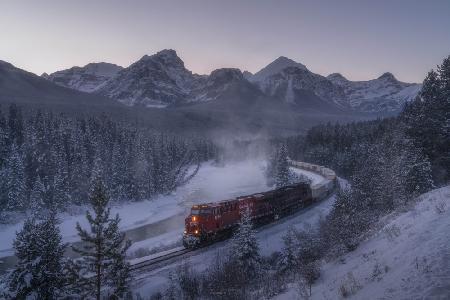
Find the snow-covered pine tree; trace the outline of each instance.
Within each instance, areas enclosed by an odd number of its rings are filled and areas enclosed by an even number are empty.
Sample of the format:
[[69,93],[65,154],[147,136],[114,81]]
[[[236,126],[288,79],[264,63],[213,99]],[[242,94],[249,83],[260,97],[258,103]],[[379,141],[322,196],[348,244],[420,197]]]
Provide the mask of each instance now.
[[247,206],[241,208],[240,213],[241,218],[239,224],[239,226],[232,239],[230,256],[233,261],[236,262],[240,270],[245,274],[256,274],[259,272],[261,259],[259,252],[259,246],[254,231],[249,209]]
[[8,122],[8,129],[10,137],[10,144],[14,143],[18,145],[19,147],[22,145],[24,138],[24,127],[22,113],[21,109],[15,104],[11,104],[9,107]]
[[43,200],[45,196],[45,188],[40,179],[40,176],[38,175],[33,185],[32,192],[31,190],[29,201],[29,205],[28,209],[29,209],[32,216],[36,216],[40,215],[41,210],[44,208],[44,204]]
[[5,166],[2,174],[2,186],[4,202],[7,210],[23,210],[26,206],[26,194],[25,175],[24,164],[22,156],[16,144],[13,144],[11,148],[10,154],[5,163]]
[[283,236],[283,247],[281,252],[280,265],[280,269],[282,272],[289,273],[296,270],[299,266],[299,259],[298,255],[300,244],[299,246],[298,234],[297,230],[293,227],[289,227],[289,228],[285,236]]
[[0,106],[0,172],[1,172],[3,165],[9,151],[8,142],[8,137],[6,124],[6,120]]
[[83,292],[83,296],[88,299],[94,298],[100,300],[103,288],[107,289],[106,293],[113,299],[117,299],[122,297],[129,291],[129,283],[131,279],[130,268],[129,264],[125,259],[126,252],[132,243],[128,240],[125,240],[125,234],[119,231],[120,218],[117,214],[114,218],[110,218],[110,210],[107,206],[109,201],[103,184],[98,178],[94,184],[90,199],[94,212],[94,216],[89,212],[85,213],[90,225],[90,230],[83,229],[77,222],[77,230],[83,244],[81,247],[73,247],[74,251],[81,255],[81,259],[78,263],[78,277],[74,284],[77,289]]
[[57,158],[56,166],[57,168],[55,173],[53,177],[53,187],[52,196],[53,200],[52,202],[54,206],[53,208],[58,209],[64,206],[70,199],[70,193],[68,167],[64,157],[63,157],[62,153],[58,153]]
[[339,187],[336,196],[336,200],[330,213],[327,217],[326,224],[326,237],[328,240],[328,244],[338,248],[339,245],[344,246],[346,250],[353,250],[359,242],[358,237],[367,227],[372,218],[371,214],[366,202],[357,200],[353,195],[353,191],[348,188],[343,187]]
[[288,157],[287,148],[285,144],[283,144],[279,147],[278,152],[276,166],[275,183],[277,187],[282,187],[288,185],[290,182],[290,172],[289,168]]
[[426,192],[430,190],[434,187],[431,164],[428,159],[421,153],[421,149],[413,147],[411,147],[407,157],[408,167],[406,175],[406,185],[405,189],[409,196],[415,197]]
[[54,213],[50,213],[41,221],[37,221],[33,219],[26,220],[21,231],[18,232],[14,243],[15,254],[18,259],[16,266],[7,276],[7,290],[3,296],[7,299],[58,299],[64,295],[63,286],[65,282],[64,269],[64,259],[63,257],[66,246],[62,242],[62,238],[57,223],[56,217]]

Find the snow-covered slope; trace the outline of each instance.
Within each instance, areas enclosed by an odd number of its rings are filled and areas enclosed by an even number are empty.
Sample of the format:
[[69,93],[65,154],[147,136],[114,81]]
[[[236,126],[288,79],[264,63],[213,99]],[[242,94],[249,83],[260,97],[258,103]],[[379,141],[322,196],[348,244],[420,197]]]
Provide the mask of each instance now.
[[422,86],[419,84],[399,82],[391,73],[385,73],[379,77],[379,78],[367,81],[350,81],[340,74],[334,73],[327,77],[333,84],[342,88],[347,102],[348,106],[356,110],[366,112],[373,112],[386,111],[384,112],[398,111],[407,102],[415,98]]
[[103,62],[99,63],[92,63],[88,64],[83,67],[72,67],[72,68],[55,72],[49,75],[45,73],[41,76],[59,85],[85,92],[92,92],[108,80],[115,76],[123,68],[117,65]]
[[[322,267],[321,277],[317,283],[312,286],[312,299],[342,299],[345,292],[347,298],[356,299],[450,299],[450,185],[430,192],[421,196],[416,204],[404,212],[386,218],[382,226],[354,251],[349,253],[335,261],[329,262]],[[292,287],[286,294],[278,296],[274,299],[292,299],[298,297],[296,288]]]

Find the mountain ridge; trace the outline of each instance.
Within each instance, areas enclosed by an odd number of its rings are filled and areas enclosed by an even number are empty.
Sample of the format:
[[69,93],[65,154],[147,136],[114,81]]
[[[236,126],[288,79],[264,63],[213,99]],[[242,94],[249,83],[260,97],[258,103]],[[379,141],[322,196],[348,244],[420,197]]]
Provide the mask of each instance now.
[[[352,81],[337,73],[323,76],[312,72],[304,65],[282,55],[254,74],[237,69],[225,68],[214,70],[208,75],[198,75],[187,69],[174,49],[164,49],[152,55],[145,55],[140,59],[129,66],[119,70],[109,78],[92,84],[88,92],[99,94],[116,100],[128,106],[156,107],[161,108],[199,102],[214,101],[231,86],[227,80],[236,81],[246,81],[257,86],[274,101],[283,102],[295,106],[308,104],[311,108],[315,105],[318,109],[355,111],[366,113],[394,113],[399,111],[405,103],[414,98],[419,92],[421,85],[413,83],[405,83],[397,80],[393,74],[387,71],[377,78],[366,81]],[[69,87],[86,91],[86,86],[80,88],[73,84]],[[55,81],[54,73],[45,77],[51,81]],[[67,82],[74,81],[68,74]],[[222,78],[217,78],[220,73]],[[313,95],[315,100],[310,100]]]

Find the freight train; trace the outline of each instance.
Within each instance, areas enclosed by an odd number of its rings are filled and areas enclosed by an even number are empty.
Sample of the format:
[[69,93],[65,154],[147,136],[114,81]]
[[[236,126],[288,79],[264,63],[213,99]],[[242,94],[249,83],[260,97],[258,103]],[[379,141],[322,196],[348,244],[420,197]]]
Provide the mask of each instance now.
[[194,248],[230,237],[234,231],[238,226],[240,219],[240,214],[243,209],[248,209],[251,218],[254,225],[259,225],[266,224],[295,212],[327,197],[333,192],[336,184],[336,174],[330,169],[317,165],[306,163],[293,161],[289,161],[291,167],[302,169],[317,173],[325,179],[316,184],[301,183],[295,184],[268,191],[217,202],[193,205],[190,213],[185,220],[185,228],[183,236],[183,245],[187,248]]

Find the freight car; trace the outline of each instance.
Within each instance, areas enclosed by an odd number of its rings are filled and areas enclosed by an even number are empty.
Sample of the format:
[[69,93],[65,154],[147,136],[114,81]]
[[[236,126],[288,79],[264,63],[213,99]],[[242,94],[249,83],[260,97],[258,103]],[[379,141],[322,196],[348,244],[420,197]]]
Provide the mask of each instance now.
[[187,248],[193,248],[227,238],[231,235],[238,225],[242,209],[249,209],[250,217],[255,225],[260,225],[269,223],[280,218],[310,205],[314,202],[321,200],[331,194],[334,188],[336,178],[332,170],[311,164],[305,165],[301,165],[291,161],[290,163],[292,167],[301,168],[318,173],[324,177],[325,179],[319,183],[312,185],[305,183],[300,183],[265,192],[244,196],[218,202],[201,204],[192,206],[191,212],[185,220],[185,228],[183,236],[183,245]]

